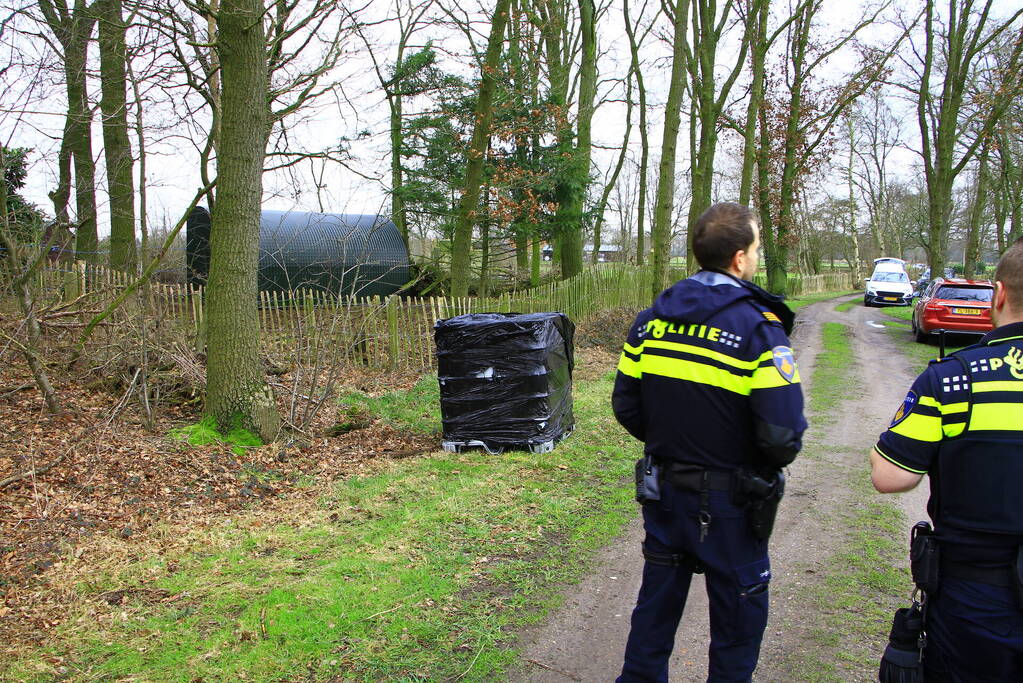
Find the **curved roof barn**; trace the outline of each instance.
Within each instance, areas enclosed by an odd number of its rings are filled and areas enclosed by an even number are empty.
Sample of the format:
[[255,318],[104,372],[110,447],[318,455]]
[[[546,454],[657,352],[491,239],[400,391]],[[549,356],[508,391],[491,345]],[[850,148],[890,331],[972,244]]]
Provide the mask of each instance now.
[[[367,296],[392,294],[406,284],[410,278],[408,253],[403,240],[395,225],[388,219],[378,215],[321,213],[290,211],[262,211],[260,225],[258,286],[261,291],[286,291],[307,288],[339,295]],[[189,217],[187,225],[186,256],[189,284],[204,285],[208,276],[210,252],[209,241],[211,221],[209,211],[197,206]]]

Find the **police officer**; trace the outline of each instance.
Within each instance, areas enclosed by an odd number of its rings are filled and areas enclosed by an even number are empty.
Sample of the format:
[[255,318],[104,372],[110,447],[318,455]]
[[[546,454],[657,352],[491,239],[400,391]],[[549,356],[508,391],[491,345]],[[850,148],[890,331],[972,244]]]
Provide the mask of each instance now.
[[748,513],[762,502],[740,491],[739,481],[757,483],[778,501],[783,483],[780,469],[795,459],[806,426],[800,381],[787,336],[794,316],[781,300],[749,282],[758,266],[759,225],[747,206],[720,202],[710,207],[695,223],[692,250],[702,270],[661,293],[652,307],[639,313],[628,335],[618,368],[612,400],[617,421],[645,445],[644,451],[659,476],[659,500],[643,504],[645,532],[643,576],[619,681],[668,681],[668,662],[694,571],[705,573],[710,613],[709,681],[749,681],[756,666],[768,609],[768,585],[771,575],[765,529],[752,523]]
[[931,363],[915,382],[870,456],[873,485],[882,493],[907,491],[915,487],[926,473],[930,480],[929,512],[938,544],[939,588],[927,600],[925,627],[927,634],[924,665],[928,681],[1023,681],[1023,612],[1020,597],[1023,550],[1023,241],[1017,240],[1004,254],[997,267],[991,313],[996,328],[978,343]]

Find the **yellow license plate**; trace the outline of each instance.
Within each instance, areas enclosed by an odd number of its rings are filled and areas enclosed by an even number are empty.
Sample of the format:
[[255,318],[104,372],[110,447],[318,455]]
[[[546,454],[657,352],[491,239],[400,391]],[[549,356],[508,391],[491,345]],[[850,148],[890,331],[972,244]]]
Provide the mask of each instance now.
[[898,297],[884,297],[882,298],[886,301],[898,301]]
[[967,308],[952,308],[952,312],[956,314],[965,315],[981,315],[981,310],[977,309]]

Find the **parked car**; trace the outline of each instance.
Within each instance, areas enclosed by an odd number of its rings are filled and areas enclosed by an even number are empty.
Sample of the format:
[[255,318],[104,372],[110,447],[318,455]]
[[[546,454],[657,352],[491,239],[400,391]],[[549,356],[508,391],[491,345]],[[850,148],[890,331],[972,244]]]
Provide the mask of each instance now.
[[917,302],[912,317],[912,329],[916,341],[924,343],[930,335],[942,330],[961,333],[984,334],[992,329],[991,308],[994,286],[990,281],[980,280],[938,278],[931,283]]
[[904,268],[904,263],[901,259],[889,258],[879,258],[874,261],[875,265],[873,273],[866,281],[864,293],[864,305],[868,307],[886,305],[910,305],[913,298],[914,284],[910,279]]

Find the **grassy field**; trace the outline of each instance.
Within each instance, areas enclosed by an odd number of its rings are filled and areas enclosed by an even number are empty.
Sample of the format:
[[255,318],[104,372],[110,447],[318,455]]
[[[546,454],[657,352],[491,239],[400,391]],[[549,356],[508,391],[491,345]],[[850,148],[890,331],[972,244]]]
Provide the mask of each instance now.
[[[636,512],[626,480],[640,448],[615,422],[608,407],[612,373],[575,384],[576,432],[551,453],[508,452],[500,456],[443,453],[381,463],[375,472],[338,481],[311,496],[278,501],[203,527],[166,528],[144,540],[109,539],[101,560],[78,574],[66,568],[68,620],[53,632],[48,645],[2,665],[0,680],[49,680],[61,676],[77,680],[143,679],[172,681],[269,680],[419,681],[497,679],[516,655],[507,642],[509,628],[542,618],[553,606],[539,586],[574,579],[585,573],[592,551],[610,541]],[[436,380],[427,376],[410,391],[371,399],[351,393],[341,399],[353,414],[384,416],[410,429],[437,430]]]

